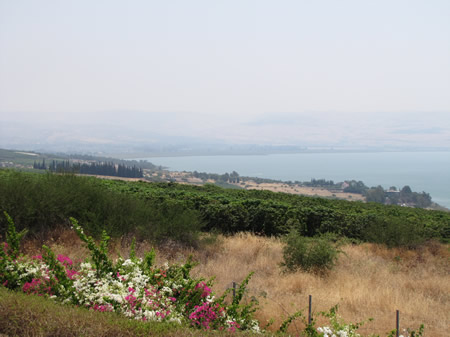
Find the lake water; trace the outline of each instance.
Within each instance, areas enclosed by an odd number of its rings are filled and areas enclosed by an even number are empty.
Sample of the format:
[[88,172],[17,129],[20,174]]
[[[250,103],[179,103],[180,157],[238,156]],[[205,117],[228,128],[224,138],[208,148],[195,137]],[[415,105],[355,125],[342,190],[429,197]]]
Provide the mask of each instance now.
[[450,152],[381,152],[379,153],[312,153],[290,154],[255,155],[210,156],[161,157],[143,158],[157,165],[161,165],[177,171],[193,171],[223,174],[234,170],[242,176],[250,176],[288,181],[308,181],[312,178],[332,180],[336,182],[347,180],[362,180],[368,187],[380,185],[386,188],[393,186],[400,188],[408,184],[414,192],[424,191],[430,194],[434,202],[450,208]]

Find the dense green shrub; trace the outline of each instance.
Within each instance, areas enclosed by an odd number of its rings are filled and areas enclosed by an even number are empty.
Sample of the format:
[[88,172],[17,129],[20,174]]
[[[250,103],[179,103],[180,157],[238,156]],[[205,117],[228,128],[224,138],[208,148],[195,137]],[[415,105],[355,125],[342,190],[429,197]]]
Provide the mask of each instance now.
[[196,246],[199,241],[199,234],[203,224],[198,211],[190,209],[186,209],[181,203],[168,201],[159,205],[154,211],[154,222],[157,222],[158,226],[139,226],[138,229],[141,237],[150,238],[154,237],[156,241],[160,242],[168,240],[174,240],[192,246]]
[[[140,234],[142,238],[159,241],[169,238],[189,244],[195,244],[196,234],[202,225],[198,211],[188,208],[186,204],[172,199],[145,199],[136,194],[127,194],[117,190],[110,189],[99,179],[91,177],[81,177],[70,174],[36,174],[20,172],[9,170],[0,170],[0,210],[7,211],[15,220],[18,229],[29,229],[31,235],[42,235],[59,226],[70,226],[68,221],[69,217],[74,217],[84,223],[87,231],[98,238],[105,228],[114,238],[129,233]],[[5,217],[0,217],[0,234],[6,233],[7,223]]]
[[411,219],[407,221],[403,221],[400,219],[384,219],[375,223],[371,223],[365,230],[364,235],[364,239],[367,241],[385,244],[389,247],[394,247],[405,246],[409,248],[415,248],[424,242],[428,236],[425,233],[425,228],[416,221]]
[[292,272],[301,269],[305,271],[317,273],[323,273],[333,268],[338,258],[339,251],[334,243],[333,243],[325,237],[313,237],[315,238],[304,237],[300,235],[293,229],[285,238],[285,245],[283,251],[283,261],[282,265],[286,271]]

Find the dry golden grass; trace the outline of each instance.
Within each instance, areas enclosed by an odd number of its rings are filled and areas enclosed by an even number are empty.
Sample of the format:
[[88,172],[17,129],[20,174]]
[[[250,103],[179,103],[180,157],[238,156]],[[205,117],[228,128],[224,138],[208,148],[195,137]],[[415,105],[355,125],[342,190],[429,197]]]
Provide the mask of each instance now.
[[278,327],[288,313],[307,308],[308,294],[313,296],[313,311],[324,311],[339,303],[339,314],[348,322],[362,321],[372,316],[375,320],[364,325],[360,332],[364,334],[375,333],[383,334],[395,328],[395,311],[400,309],[400,322],[402,327],[416,328],[423,322],[426,326],[426,335],[436,337],[448,336],[450,304],[450,253],[448,247],[434,242],[416,251],[410,251],[399,249],[388,249],[379,245],[365,244],[356,246],[346,245],[336,267],[325,278],[303,272],[283,274],[278,266],[282,260],[282,244],[279,239],[258,237],[250,234],[241,234],[233,237],[221,238],[221,244],[210,248],[216,252],[203,259],[204,252],[197,254],[201,263],[194,272],[205,277],[216,276],[216,291],[220,292],[227,288],[233,280],[239,282],[251,271],[256,272],[249,285],[250,295],[260,296],[261,308],[257,315],[261,323],[275,317],[274,328]]
[[[335,197],[341,199],[352,201],[365,201],[365,197],[363,195],[355,193],[349,193],[341,191],[331,191],[325,188],[319,187],[309,187],[297,185],[290,185],[283,183],[257,183],[253,181],[245,181],[245,188],[249,190],[267,190],[275,192],[280,192],[301,195],[313,196],[326,197]],[[238,184],[234,184],[240,186],[242,186]]]
[[[231,285],[232,281],[240,282],[252,271],[256,272],[249,283],[249,296],[256,296],[260,302],[260,309],[257,313],[257,317],[263,324],[272,318],[276,319],[272,327],[275,331],[287,315],[301,309],[307,312],[308,294],[313,296],[313,312],[325,311],[339,303],[339,314],[348,322],[362,321],[372,317],[375,321],[366,323],[360,330],[360,334],[367,335],[373,333],[384,334],[395,328],[395,311],[400,309],[400,324],[402,328],[416,328],[422,323],[426,324],[425,335],[433,337],[447,337],[450,324],[450,246],[432,242],[417,250],[389,249],[375,244],[350,245],[342,247],[343,251],[335,268],[325,277],[302,272],[283,274],[279,265],[282,260],[282,242],[275,238],[264,238],[249,234],[240,234],[230,237],[219,236],[215,243],[197,250],[185,249],[171,242],[158,249],[158,259],[161,263],[167,260],[174,262],[181,262],[191,253],[200,264],[194,270],[195,275],[207,278],[216,276],[214,291],[220,294]],[[66,254],[72,257],[83,258],[87,256],[87,251],[82,247],[76,235],[68,231],[60,231],[57,235],[58,239],[50,240],[46,242],[57,253]],[[127,257],[131,238],[113,241],[111,251]],[[35,253],[37,248],[42,242],[30,241],[24,246],[29,253]],[[146,243],[142,243],[137,246],[137,255],[142,255],[152,247]],[[297,322],[291,326],[292,333],[303,326],[301,322]]]

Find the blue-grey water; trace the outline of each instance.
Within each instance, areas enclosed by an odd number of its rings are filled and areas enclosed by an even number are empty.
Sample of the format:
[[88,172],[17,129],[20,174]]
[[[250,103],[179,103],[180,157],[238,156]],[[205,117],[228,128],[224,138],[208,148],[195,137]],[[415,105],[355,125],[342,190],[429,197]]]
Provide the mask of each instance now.
[[160,157],[144,158],[153,163],[167,167],[171,170],[183,171],[195,171],[222,174],[228,172],[236,171],[242,176],[250,176],[288,181],[308,181],[312,178],[332,180],[336,182],[347,180],[361,180],[369,187],[380,185],[386,188],[393,186],[400,188],[408,184],[413,191],[420,192],[424,191],[430,194],[434,202],[446,207],[450,208],[450,152],[379,152],[375,153],[314,153],[259,155],[201,156],[169,157]]

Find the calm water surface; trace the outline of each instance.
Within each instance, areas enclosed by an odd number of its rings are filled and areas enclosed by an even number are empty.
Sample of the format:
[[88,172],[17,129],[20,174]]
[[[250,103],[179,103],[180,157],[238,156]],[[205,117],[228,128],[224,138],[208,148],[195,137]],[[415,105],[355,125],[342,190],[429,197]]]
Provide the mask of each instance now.
[[362,180],[367,186],[375,186],[380,185],[386,188],[393,186],[400,188],[408,184],[413,191],[430,193],[434,202],[450,208],[450,152],[384,152],[382,153],[315,153],[260,155],[216,156],[159,157],[143,158],[157,165],[167,166],[170,170],[187,171],[195,171],[222,174],[228,172],[236,171],[243,176],[251,176],[289,181],[308,181],[312,178],[332,180],[336,182],[347,180]]

